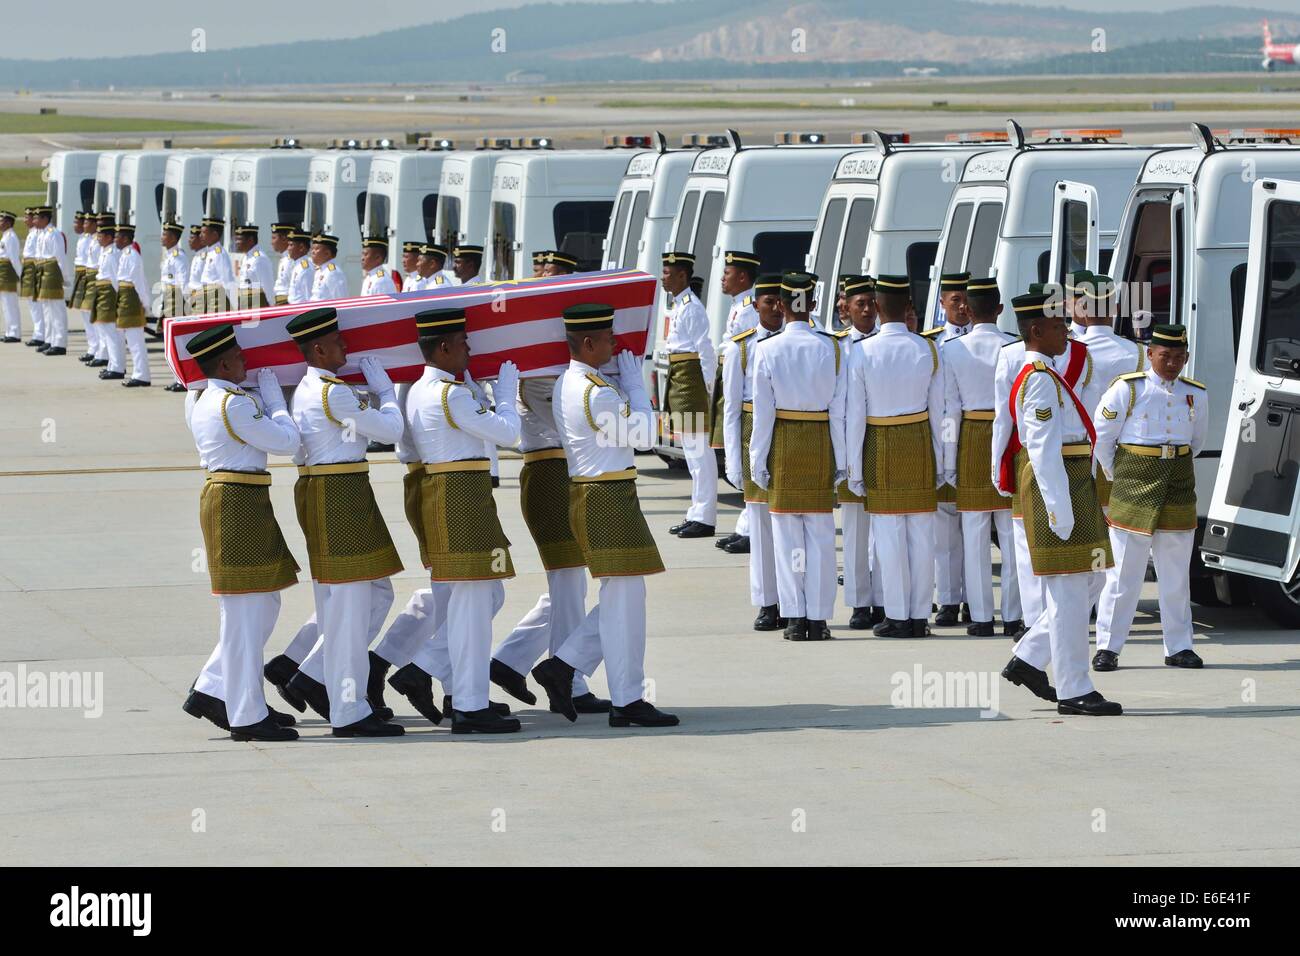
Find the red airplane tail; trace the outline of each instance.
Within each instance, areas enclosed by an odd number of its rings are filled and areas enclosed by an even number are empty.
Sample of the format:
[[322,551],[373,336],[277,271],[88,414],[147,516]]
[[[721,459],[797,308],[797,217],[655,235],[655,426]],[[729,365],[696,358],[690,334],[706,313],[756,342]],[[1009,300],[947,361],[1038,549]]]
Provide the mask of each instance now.
[[1264,20],[1262,23],[1263,38],[1263,42],[1266,48],[1267,47],[1272,44],[1271,32],[1268,21]]

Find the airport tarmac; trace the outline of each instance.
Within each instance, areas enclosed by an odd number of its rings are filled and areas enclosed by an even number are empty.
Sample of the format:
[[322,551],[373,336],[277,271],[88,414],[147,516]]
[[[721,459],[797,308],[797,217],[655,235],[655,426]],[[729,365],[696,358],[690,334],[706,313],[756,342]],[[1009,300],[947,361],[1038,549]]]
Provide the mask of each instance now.
[[[751,630],[745,559],[666,533],[684,510],[689,483],[650,455],[639,459],[641,497],[669,571],[649,579],[648,674],[659,706],[682,716],[680,728],[651,731],[612,730],[597,716],[572,724],[539,708],[517,708],[524,732],[500,738],[457,737],[418,718],[402,698],[388,694],[408,734],[388,741],[336,740],[314,715],[300,720],[301,741],[277,746],[235,742],[179,707],[215,640],[218,611],[201,568],[197,503],[202,480],[178,396],[160,389],[169,380],[158,343],[151,344],[154,388],[127,392],[77,363],[84,337],[75,332],[66,358],[53,362],[17,344],[0,347],[0,684],[79,672],[98,693],[63,707],[0,705],[0,847],[8,864],[881,864],[1151,864],[1168,865],[1300,864],[1294,797],[1300,786],[1300,658],[1294,638],[1250,610],[1195,608],[1202,672],[1163,667],[1150,583],[1120,672],[1098,676],[1098,688],[1127,708],[1121,719],[1069,718],[995,676],[1011,652],[1007,638],[967,638],[962,627],[920,640],[883,640],[846,628],[847,611],[839,608],[830,643],[797,645]],[[532,606],[545,582],[518,508],[518,461],[506,459],[497,501],[519,571],[494,626],[497,640]],[[371,478],[407,570],[393,580],[399,605],[423,582],[400,496],[401,467],[379,455]],[[311,610],[308,585],[288,589],[267,657],[279,652]],[[273,501],[292,550],[306,563],[292,504],[292,468],[275,467]],[[731,530],[738,498],[726,493],[719,525]],[[958,691],[995,689],[997,700]],[[928,697],[934,679],[950,688]]]

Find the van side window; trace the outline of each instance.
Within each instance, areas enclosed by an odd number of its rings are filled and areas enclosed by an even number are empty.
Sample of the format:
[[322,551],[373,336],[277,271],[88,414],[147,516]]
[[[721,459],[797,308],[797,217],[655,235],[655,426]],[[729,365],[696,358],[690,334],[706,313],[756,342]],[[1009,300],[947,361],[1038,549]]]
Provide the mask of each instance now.
[[[369,217],[368,228],[371,236],[384,237],[388,235],[390,218],[389,213],[389,197],[380,193],[369,194]],[[400,241],[407,241],[402,237],[398,237]]]
[[[80,183],[79,189],[82,209],[87,210],[92,208],[95,185],[95,179],[83,179]],[[58,197],[57,193],[58,187],[58,183],[52,180],[50,186],[54,191],[51,195],[49,204],[54,205]]]
[[685,194],[678,222],[678,228],[673,238],[672,249],[666,251],[685,251],[694,230],[695,218],[700,196],[698,190],[691,190]]
[[[837,197],[828,202],[822,221],[822,227],[817,248],[814,255],[811,271],[823,281],[823,287],[828,290],[836,289],[838,277],[836,273],[836,254],[840,245],[841,234],[848,201],[842,197]],[[821,312],[825,315],[831,315],[831,310],[824,307]],[[839,271],[844,272],[849,268],[842,264]]]
[[650,199],[650,191],[646,190],[637,193],[631,213],[627,231],[627,236],[619,263],[619,268],[629,268],[637,263],[638,246],[641,240],[648,213],[648,206]]
[[164,193],[164,199],[163,208],[160,213],[160,217],[170,221],[175,219],[178,214],[177,208],[178,200],[177,190],[172,187],[166,187]]
[[276,200],[276,221],[285,222],[302,222],[304,216],[306,203],[306,189],[301,190],[285,190],[278,193]]
[[1001,202],[981,203],[976,213],[971,233],[971,240],[965,269],[975,276],[987,276],[991,268],[995,252],[1003,207]]
[[1269,205],[1267,234],[1263,265],[1265,270],[1262,294],[1260,343],[1256,363],[1257,370],[1270,375],[1284,374],[1290,377],[1300,377],[1293,369],[1292,363],[1300,359],[1300,203],[1275,201]]
[[906,269],[908,276],[912,278],[912,287],[913,301],[924,303],[928,300],[929,283],[928,276],[936,258],[939,244],[937,241],[923,241],[910,244],[906,252]]
[[712,263],[712,252],[717,236],[724,197],[724,193],[720,190],[705,192],[701,203],[696,234],[690,250],[696,257],[694,274],[703,284],[703,291],[700,296],[702,301],[707,302],[712,290],[710,278]]
[[356,199],[356,212],[358,231],[364,227],[367,190],[362,190],[358,192]]
[[973,203],[963,202],[955,207],[947,232],[947,238],[941,270],[942,273],[951,273],[960,271],[970,229],[970,223],[974,208]]
[[615,267],[619,267],[619,254],[623,246],[623,242],[626,232],[628,218],[632,201],[632,193],[624,192],[619,199],[614,217],[613,225],[608,238],[609,245],[605,251],[605,255]]
[[846,274],[856,274],[861,270],[874,213],[875,200],[868,198],[857,198],[850,204],[840,257],[839,272]]
[[1062,282],[1072,272],[1086,268],[1087,262],[1088,216],[1086,203],[1067,199],[1062,205],[1061,213],[1062,221],[1060,225],[1063,244],[1059,275],[1053,277],[1053,281]]
[[[763,232],[756,235],[753,242],[753,251],[760,262],[760,272],[780,272],[801,270],[811,244],[812,231],[799,232]],[[825,287],[833,292],[836,286],[836,277],[827,279]]]
[[607,231],[613,207],[613,201],[567,201],[558,203],[553,212],[553,224],[557,249],[574,256],[579,260],[578,271],[591,271],[600,267],[601,245]]
[[1040,254],[1037,261],[1037,281],[1041,283],[1047,283],[1049,279],[1050,261],[1051,251],[1050,248]]
[[1247,262],[1242,262],[1231,270],[1229,278],[1234,360],[1239,348],[1244,307],[1246,277],[1248,266]]
[[156,211],[161,222],[163,206],[163,200],[164,186],[160,183],[155,188],[155,203]]

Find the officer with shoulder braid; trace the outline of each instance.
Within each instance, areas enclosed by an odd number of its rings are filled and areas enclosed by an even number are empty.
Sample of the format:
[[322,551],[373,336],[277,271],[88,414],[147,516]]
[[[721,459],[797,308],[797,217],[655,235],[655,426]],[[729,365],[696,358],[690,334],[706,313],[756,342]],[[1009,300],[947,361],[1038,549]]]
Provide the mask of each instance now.
[[239,225],[235,230],[236,250],[243,254],[237,284],[237,307],[242,310],[266,308],[275,300],[275,267],[259,245],[259,230],[255,223]]
[[270,248],[278,257],[275,264],[274,297],[274,305],[288,304],[289,283],[294,262],[289,252],[290,238],[296,227],[293,223],[275,222],[271,228]]
[[[759,318],[755,309],[753,288],[760,260],[750,252],[731,249],[724,254],[724,268],[720,281],[720,291],[731,298],[732,302],[723,335],[723,346],[718,351],[718,367],[711,398],[710,417],[710,448],[725,450],[723,384],[723,352],[727,343],[739,334],[756,327]],[[749,512],[747,508],[742,510],[736,524],[736,531],[717,540],[715,546],[732,554],[749,553],[750,546],[748,522]]]
[[1203,660],[1192,650],[1193,632],[1189,585],[1189,569],[1197,522],[1194,459],[1204,445],[1210,411],[1205,386],[1181,375],[1188,358],[1188,335],[1184,326],[1160,325],[1154,327],[1148,350],[1149,368],[1121,375],[1104,394],[1095,417],[1098,465],[1112,481],[1109,511],[1110,538],[1117,568],[1102,591],[1097,618],[1097,650],[1092,663],[1096,671],[1115,670],[1132,622],[1144,579],[1148,556],[1154,557],[1166,666],[1200,669]]
[[11,212],[0,209],[0,317],[3,321],[3,342],[9,344],[21,342],[21,321],[18,300],[22,266],[19,245],[14,227],[17,216]]

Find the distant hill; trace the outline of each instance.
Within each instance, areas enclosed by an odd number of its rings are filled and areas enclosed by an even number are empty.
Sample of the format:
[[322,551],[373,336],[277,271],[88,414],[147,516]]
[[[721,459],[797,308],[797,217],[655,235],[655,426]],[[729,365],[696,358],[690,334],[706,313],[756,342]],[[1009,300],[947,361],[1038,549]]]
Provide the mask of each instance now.
[[[794,76],[897,75],[902,66],[937,65],[949,72],[1061,72],[1043,66],[1070,62],[1078,72],[1251,69],[1250,61],[1207,58],[1206,52],[1257,49],[1260,20],[1269,18],[1278,37],[1300,37],[1300,17],[1292,12],[1205,5],[1160,13],[1112,13],[947,0],[810,0],[676,0],[666,3],[550,3],[464,16],[451,21],[343,40],[308,41],[196,53],[47,61],[0,60],[0,87],[42,89],[229,87],[276,84],[497,82],[518,71],[542,73],[550,81]],[[1145,48],[1165,51],[1158,61],[1119,53]],[[1106,54],[1091,52],[1095,29],[1105,30]]]

